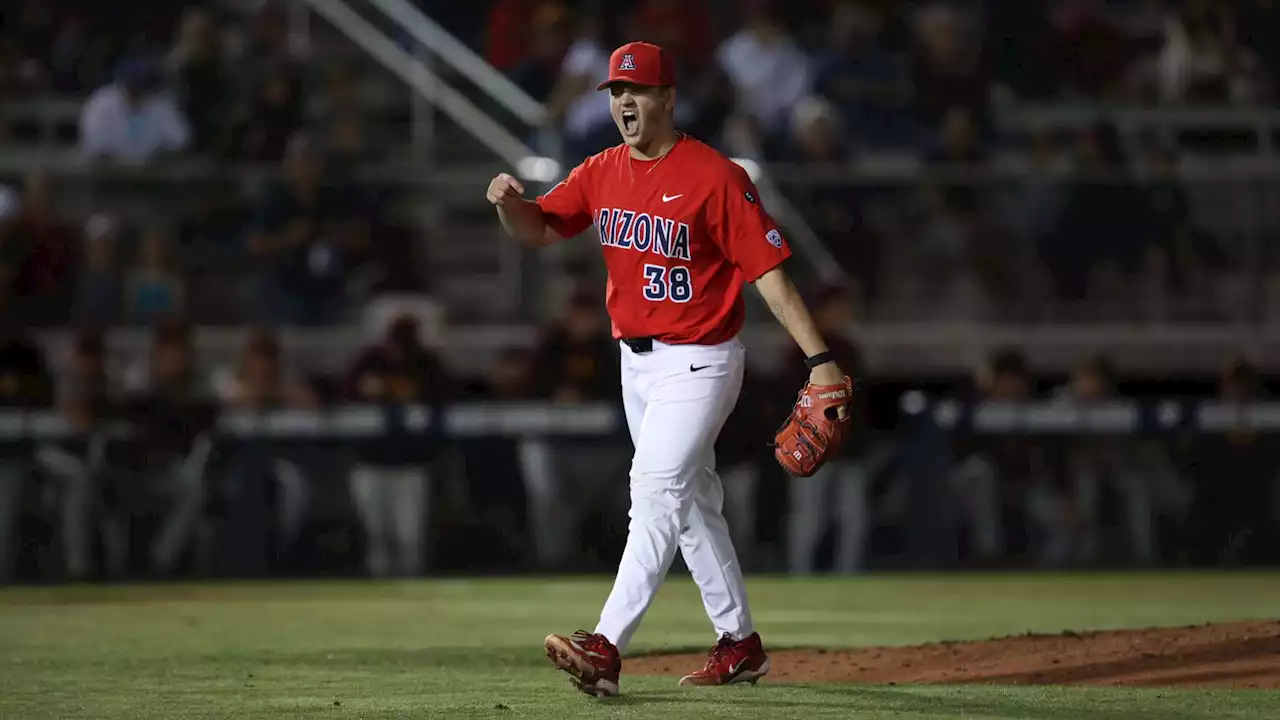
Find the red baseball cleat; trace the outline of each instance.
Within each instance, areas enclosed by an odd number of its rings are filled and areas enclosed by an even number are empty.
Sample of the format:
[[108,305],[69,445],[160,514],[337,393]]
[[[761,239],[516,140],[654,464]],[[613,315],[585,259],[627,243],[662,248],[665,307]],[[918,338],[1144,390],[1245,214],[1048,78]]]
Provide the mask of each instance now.
[[547,654],[556,668],[564,671],[570,675],[575,685],[584,693],[598,697],[615,696],[619,694],[619,679],[621,667],[621,657],[616,647],[603,635],[577,631],[570,637],[554,634],[548,636],[543,643]]
[[770,664],[758,633],[754,633],[740,641],[735,641],[726,632],[710,652],[704,668],[683,677],[680,681],[680,685],[724,685],[742,682],[756,683],[758,679],[768,673]]

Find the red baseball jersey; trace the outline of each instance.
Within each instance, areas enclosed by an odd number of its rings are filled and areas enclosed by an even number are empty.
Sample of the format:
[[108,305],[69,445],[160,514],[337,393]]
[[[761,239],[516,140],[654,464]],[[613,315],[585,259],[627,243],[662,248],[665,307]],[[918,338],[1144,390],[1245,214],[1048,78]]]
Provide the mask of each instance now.
[[606,303],[616,338],[652,337],[669,344],[716,344],[733,338],[743,326],[745,307],[741,289],[791,256],[790,247],[767,212],[745,171],[713,148],[684,135],[664,157],[649,162],[632,158],[626,145],[620,145],[593,156],[574,169],[565,180],[537,199],[549,226],[563,237],[573,237],[595,224],[608,272]]

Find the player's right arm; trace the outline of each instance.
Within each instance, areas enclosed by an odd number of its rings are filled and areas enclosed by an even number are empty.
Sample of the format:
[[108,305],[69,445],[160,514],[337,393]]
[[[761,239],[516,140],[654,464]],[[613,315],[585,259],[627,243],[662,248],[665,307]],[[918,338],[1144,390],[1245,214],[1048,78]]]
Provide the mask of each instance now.
[[524,188],[522,183],[511,175],[504,173],[495,177],[491,182],[487,192],[487,200],[495,206],[498,217],[505,231],[523,244],[535,246],[547,245],[554,241],[554,234],[549,228],[544,215],[538,204],[523,197]]
[[583,165],[572,170],[569,176],[544,195],[533,201],[523,198],[524,186],[519,180],[506,173],[499,174],[491,181],[486,198],[494,205],[501,223],[508,234],[529,246],[544,246],[579,234],[592,224],[592,214],[584,192]]

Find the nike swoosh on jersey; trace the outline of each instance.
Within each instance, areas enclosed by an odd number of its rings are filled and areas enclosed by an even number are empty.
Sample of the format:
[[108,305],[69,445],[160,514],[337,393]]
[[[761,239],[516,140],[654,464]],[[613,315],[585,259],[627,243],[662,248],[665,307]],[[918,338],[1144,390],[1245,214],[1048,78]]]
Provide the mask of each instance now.
[[710,365],[698,366],[690,365],[690,372],[697,372],[701,370],[706,369]]
[[667,203],[683,197],[683,194],[669,195],[663,194],[662,199],[663,203]]

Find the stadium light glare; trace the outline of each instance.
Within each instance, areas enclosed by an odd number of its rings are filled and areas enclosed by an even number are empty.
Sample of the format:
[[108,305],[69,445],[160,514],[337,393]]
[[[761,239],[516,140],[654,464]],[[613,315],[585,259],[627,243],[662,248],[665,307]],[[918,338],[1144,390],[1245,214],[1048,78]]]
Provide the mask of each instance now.
[[534,182],[546,183],[555,181],[560,175],[561,170],[558,162],[551,158],[542,156],[527,156],[520,161],[517,166],[517,171],[521,178]]
[[760,165],[755,161],[748,158],[735,157],[730,159],[735,163],[742,167],[747,173],[749,178],[752,182],[757,182],[760,176]]

